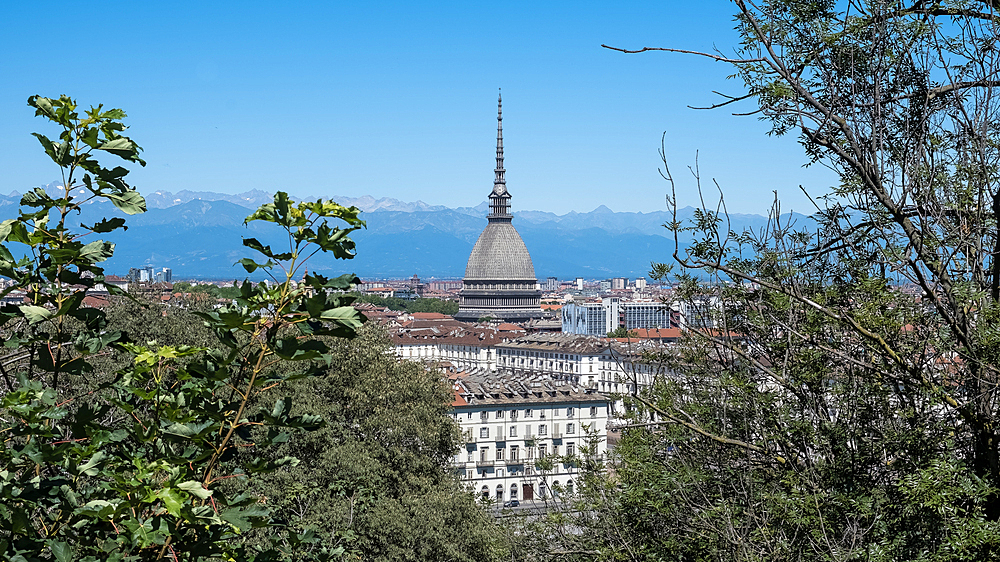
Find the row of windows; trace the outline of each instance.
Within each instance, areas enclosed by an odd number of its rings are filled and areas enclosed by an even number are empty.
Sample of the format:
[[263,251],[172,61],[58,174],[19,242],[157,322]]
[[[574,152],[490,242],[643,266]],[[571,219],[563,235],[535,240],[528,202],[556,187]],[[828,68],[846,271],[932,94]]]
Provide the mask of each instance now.
[[[501,348],[497,351],[501,355],[514,355],[546,358],[551,359],[559,359],[579,361],[581,360],[581,356],[568,354],[544,352],[543,353],[520,350],[508,350]],[[589,356],[589,360],[592,361],[596,358]]]
[[[479,449],[478,462],[503,461],[521,461],[521,449],[517,446],[510,446],[508,454],[508,448],[497,447],[491,460],[488,447],[483,447]],[[536,452],[536,447],[524,447],[524,455],[523,460],[534,460]],[[537,454],[538,458],[543,458],[549,455],[548,445],[542,444],[537,446]],[[566,443],[565,455],[572,456],[576,454],[575,443]],[[467,456],[467,462],[476,462],[476,455],[475,451],[468,451]],[[551,454],[555,456],[560,456],[560,447],[553,444]]]
[[[522,497],[526,500],[533,500],[537,492],[540,500],[546,498],[551,494],[553,498],[560,498],[564,496],[572,496],[574,492],[573,480],[567,480],[564,486],[560,485],[559,481],[553,481],[552,486],[552,490],[549,490],[544,480],[538,483],[538,491],[535,493],[534,484],[522,484]],[[498,502],[504,501],[504,488],[502,484],[498,484],[496,488],[495,500]],[[509,500],[519,500],[517,484],[510,484]],[[490,500],[490,491],[488,486],[484,485],[481,490],[481,496],[484,501]],[[467,479],[472,479],[473,475],[472,471],[467,471],[466,476]]]
[[[543,424],[537,426],[537,436],[544,436],[548,435],[548,426]],[[479,437],[487,440],[490,436],[489,427],[480,427]],[[565,433],[568,434],[575,434],[576,426],[572,423],[567,423]],[[517,437],[518,433],[516,424],[509,427],[509,437]],[[526,436],[530,436],[530,433],[531,426],[525,426],[527,431],[530,432]],[[498,433],[497,438],[501,437],[502,430],[498,428]]]
[[[507,414],[507,410],[496,410],[494,415],[495,419],[503,419]],[[566,417],[572,418],[576,413],[575,407],[566,407]],[[509,410],[510,419],[515,420],[519,418],[520,410]],[[598,407],[593,405],[590,409],[590,416],[595,418],[598,414]],[[489,418],[489,412],[484,410],[480,412],[480,420],[486,420]],[[524,409],[524,417],[529,418],[533,417],[533,409]],[[553,408],[553,416],[559,416],[560,408]],[[546,415],[545,410],[540,410],[539,418],[545,419]],[[467,412],[467,419],[472,419],[474,413],[471,411]]]

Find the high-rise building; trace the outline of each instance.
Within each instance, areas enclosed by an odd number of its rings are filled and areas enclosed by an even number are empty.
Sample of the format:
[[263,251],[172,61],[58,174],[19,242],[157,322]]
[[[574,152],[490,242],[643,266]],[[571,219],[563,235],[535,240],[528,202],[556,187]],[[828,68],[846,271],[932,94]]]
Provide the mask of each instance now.
[[172,270],[169,268],[161,268],[161,270],[155,272],[154,279],[156,283],[170,283],[172,279]]
[[620,327],[624,327],[629,330],[638,329],[655,329],[676,327],[678,323],[670,307],[661,302],[639,301],[625,301],[612,297],[605,297],[599,302],[588,302],[584,301],[568,303],[561,308],[562,332],[585,335],[602,336]]
[[513,226],[509,203],[511,196],[506,188],[503,160],[502,121],[502,104],[498,97],[498,124],[496,162],[494,186],[489,196],[490,212],[487,225],[475,244],[468,261],[460,297],[459,311],[454,317],[459,320],[474,321],[486,317],[515,322],[522,322],[542,317],[540,302],[541,296],[530,255],[522,239]]

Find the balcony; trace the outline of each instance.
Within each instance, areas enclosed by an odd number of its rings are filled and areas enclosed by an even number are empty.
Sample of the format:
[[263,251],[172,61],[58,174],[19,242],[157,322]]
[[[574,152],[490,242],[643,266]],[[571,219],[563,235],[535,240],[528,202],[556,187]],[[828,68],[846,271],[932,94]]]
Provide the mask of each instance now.
[[486,460],[480,459],[476,461],[476,466],[479,467],[491,467],[494,465],[494,461],[490,460]]

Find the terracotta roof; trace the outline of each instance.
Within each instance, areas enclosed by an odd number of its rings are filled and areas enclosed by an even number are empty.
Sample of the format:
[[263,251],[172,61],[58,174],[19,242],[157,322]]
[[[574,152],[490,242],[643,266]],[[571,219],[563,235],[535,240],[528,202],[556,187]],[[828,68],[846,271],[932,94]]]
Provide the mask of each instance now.
[[630,331],[635,333],[635,337],[631,339],[679,339],[681,336],[681,332],[680,328],[662,328],[658,329],[635,329]]
[[451,319],[452,317],[441,313],[427,312],[415,312],[410,315],[415,319]]
[[109,304],[109,300],[106,298],[98,296],[87,295],[83,298],[82,306],[89,307],[98,308],[106,306]]
[[390,337],[394,345],[448,344],[455,345],[464,345],[480,347],[491,347],[500,342],[501,338],[497,329],[486,326],[481,326],[459,322],[446,317],[445,319],[416,319],[399,327]]

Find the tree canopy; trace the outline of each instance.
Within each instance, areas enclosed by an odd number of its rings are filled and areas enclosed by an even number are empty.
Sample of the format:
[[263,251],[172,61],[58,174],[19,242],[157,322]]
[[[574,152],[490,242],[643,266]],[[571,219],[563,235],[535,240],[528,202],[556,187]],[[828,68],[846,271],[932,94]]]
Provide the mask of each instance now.
[[[249,274],[261,270],[272,283],[242,282],[227,295],[229,302],[181,309],[143,302],[105,282],[101,263],[113,255],[114,245],[93,237],[126,227],[126,218],[114,217],[77,228],[73,220],[82,205],[105,198],[127,215],[145,212],[144,198],[125,180],[129,169],[104,164],[109,158],[143,166],[139,146],[125,134],[124,111],[97,106],[83,111],[71,97],[30,97],[27,103],[56,130],[55,140],[36,134],[44,150],[62,172],[62,185],[51,192],[37,187],[23,195],[18,217],[0,223],[0,273],[13,281],[0,296],[22,291],[25,300],[0,306],[0,329],[5,349],[0,364],[0,558],[13,561],[196,560],[259,561],[286,559],[396,559],[429,558],[487,558],[493,553],[489,526],[465,529],[462,522],[481,523],[484,517],[445,469],[455,443],[455,425],[445,413],[449,403],[445,387],[430,374],[396,367],[384,344],[372,335],[348,348],[342,342],[356,338],[365,320],[346,291],[360,282],[351,274],[333,278],[306,273],[307,260],[319,251],[350,260],[356,250],[349,233],[364,227],[358,209],[323,200],[296,202],[280,191],[245,220],[269,223],[288,238],[278,251],[250,237],[242,242],[256,257],[238,260]],[[311,482],[322,489],[268,499],[267,483],[299,465],[318,462],[300,468],[298,483]],[[323,520],[329,514],[294,510],[295,501],[318,495],[337,510],[335,519]],[[87,293],[102,284],[112,297],[108,310],[85,306]],[[349,523],[343,522],[343,491],[350,491]],[[28,249],[15,258],[14,244]]]
[[[728,227],[724,197],[698,210],[693,221],[667,223],[677,242],[687,232],[695,243],[675,248],[672,262],[654,265],[655,275],[678,283],[675,299],[716,303],[676,353],[661,357],[671,373],[647,391],[628,399],[632,411],[615,454],[613,478],[589,489],[598,516],[589,546],[611,559],[766,560],[986,560],[1000,552],[1000,443],[997,432],[1000,350],[996,318],[1000,310],[1000,203],[998,123],[1000,7],[990,1],[924,2],[733,1],[741,44],[734,53],[701,54],[729,65],[746,90],[723,97],[714,107],[735,108],[771,123],[773,134],[797,134],[809,163],[834,169],[841,181],[827,193],[811,193],[817,209],[809,222],[794,225],[776,203],[766,230],[734,232]],[[686,181],[673,175],[665,160],[664,175],[674,195]],[[692,182],[701,190],[700,172],[695,168]],[[621,49],[629,52],[678,49]]]

